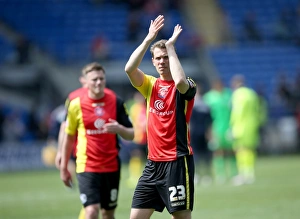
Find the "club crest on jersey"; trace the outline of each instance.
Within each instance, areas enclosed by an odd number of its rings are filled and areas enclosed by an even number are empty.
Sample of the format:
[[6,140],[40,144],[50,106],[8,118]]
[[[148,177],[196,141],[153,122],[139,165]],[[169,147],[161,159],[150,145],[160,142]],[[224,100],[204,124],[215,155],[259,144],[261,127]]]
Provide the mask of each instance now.
[[188,76],[187,80],[191,88],[197,87],[196,86],[196,82],[195,84],[194,80],[189,77]]
[[168,92],[170,86],[164,86],[160,85],[160,88],[158,92],[158,97],[164,99],[166,96]]
[[104,113],[104,111],[102,107],[98,106],[94,109],[94,112],[97,117],[98,116],[102,116]]

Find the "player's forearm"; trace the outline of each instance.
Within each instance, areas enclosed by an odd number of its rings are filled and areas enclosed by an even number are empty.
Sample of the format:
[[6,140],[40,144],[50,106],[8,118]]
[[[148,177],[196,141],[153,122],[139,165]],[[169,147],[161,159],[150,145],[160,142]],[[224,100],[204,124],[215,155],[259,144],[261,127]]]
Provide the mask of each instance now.
[[75,141],[75,137],[74,136],[66,135],[66,138],[62,145],[61,152],[61,170],[63,170],[67,169],[68,164],[69,160],[70,157],[73,149],[73,145]]
[[168,53],[170,68],[171,74],[177,88],[180,92],[180,93],[184,93],[187,91],[189,87],[188,82],[187,82],[185,73],[179,60],[174,47],[173,45],[168,45],[166,44],[167,51]]
[[65,136],[65,122],[64,120],[61,124],[58,137],[58,142],[57,140],[58,144],[58,149],[57,147],[58,152],[61,152],[62,148],[62,146]]
[[121,125],[120,128],[119,133],[118,133],[123,139],[128,140],[133,140],[134,136],[134,129],[132,128],[128,128]]
[[64,147],[62,147],[61,161],[60,168],[62,170],[66,170],[68,165],[68,161],[69,159],[67,158],[71,155],[67,155],[70,154],[64,150]]
[[131,55],[128,61],[125,66],[125,72],[129,75],[137,70],[137,69],[141,63],[144,56],[147,50],[150,45],[151,41],[146,39],[145,39],[134,51]]

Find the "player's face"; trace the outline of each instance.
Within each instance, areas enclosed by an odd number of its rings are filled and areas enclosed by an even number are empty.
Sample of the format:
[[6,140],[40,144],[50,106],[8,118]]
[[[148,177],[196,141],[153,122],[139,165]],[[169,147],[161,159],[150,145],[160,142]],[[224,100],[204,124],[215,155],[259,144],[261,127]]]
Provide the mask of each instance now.
[[167,52],[167,51],[168,50],[155,47],[153,51],[153,56],[152,60],[153,64],[155,67],[157,71],[160,75],[165,76],[170,74],[169,64],[169,60]]
[[89,90],[92,95],[96,97],[101,97],[104,93],[104,89],[106,85],[106,81],[105,74],[102,70],[98,71],[95,70],[90,72],[86,75],[86,82]]

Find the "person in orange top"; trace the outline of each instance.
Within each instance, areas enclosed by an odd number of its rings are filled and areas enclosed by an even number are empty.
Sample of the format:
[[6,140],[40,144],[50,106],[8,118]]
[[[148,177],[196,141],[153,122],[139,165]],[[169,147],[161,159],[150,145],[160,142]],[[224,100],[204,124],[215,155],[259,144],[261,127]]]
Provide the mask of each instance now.
[[133,96],[133,102],[129,109],[129,115],[134,128],[135,135],[133,141],[126,143],[126,145],[130,151],[130,158],[128,168],[129,166],[129,177],[127,181],[127,186],[131,188],[135,187],[136,184],[142,172],[143,165],[142,165],[145,160],[147,152],[147,147],[146,118],[146,106],[145,99],[140,93],[136,91]]
[[120,176],[119,141],[119,136],[127,140],[131,140],[135,137],[132,125],[127,114],[123,100],[118,97],[112,90],[106,88],[106,80],[104,67],[97,63],[90,63],[83,68],[83,74],[87,83],[88,91],[84,94],[72,100],[69,104],[65,131],[67,135],[62,147],[62,156],[60,170],[60,176],[63,182],[66,186],[71,187],[72,181],[71,175],[67,168],[69,158],[72,152],[72,148],[77,136],[76,169],[81,201],[85,209],[85,215],[86,219],[97,219],[101,208],[102,218],[113,219],[118,199]]

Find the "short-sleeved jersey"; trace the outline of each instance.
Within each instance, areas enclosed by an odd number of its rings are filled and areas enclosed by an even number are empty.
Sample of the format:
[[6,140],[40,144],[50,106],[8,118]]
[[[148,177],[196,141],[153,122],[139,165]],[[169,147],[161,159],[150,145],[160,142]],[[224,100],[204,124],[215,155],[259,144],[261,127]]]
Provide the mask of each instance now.
[[68,108],[71,100],[72,100],[77,97],[79,97],[85,94],[86,92],[87,94],[87,88],[82,87],[80,88],[79,88],[71,92],[68,96],[68,97],[65,102],[65,107],[67,111]]
[[194,102],[194,98],[196,91],[196,86],[192,79],[188,78],[188,81],[190,86],[188,90],[185,94],[181,94],[176,88],[174,81],[166,81],[149,75],[145,75],[143,84],[135,88],[146,98],[147,106],[147,119],[148,155],[148,159],[155,161],[170,161],[175,160],[179,157],[193,154],[192,149],[190,144],[189,123],[190,118]]
[[[65,102],[65,120],[66,120],[68,109],[70,102],[71,101],[75,98],[79,97],[87,93],[88,89],[83,87],[79,88],[75,90],[70,93],[69,94]],[[72,156],[74,158],[76,158],[76,154],[77,150],[76,146],[77,144],[77,137],[75,143],[74,141]]]
[[133,127],[130,121],[123,101],[112,91],[108,89],[104,89],[105,94],[103,98],[96,100],[89,98],[87,91],[85,94],[70,101],[67,118],[66,133],[70,135],[77,135],[76,171],[77,173],[84,172],[96,172],[100,173],[107,172],[113,172],[119,169],[118,155],[119,149],[119,143],[117,134],[103,133],[103,125],[109,121],[109,119],[114,119],[119,123],[126,127]]
[[257,145],[259,138],[260,117],[259,112],[260,107],[259,104],[259,100],[257,95],[255,91],[249,88],[245,87],[240,87],[233,92],[232,101],[232,107],[231,122],[232,132],[233,138],[239,140],[243,142],[242,146],[252,148],[257,147]]
[[62,104],[55,108],[52,112],[50,116],[50,124],[49,129],[48,138],[53,139],[58,139],[59,132],[62,121],[63,123],[66,119],[68,106],[70,101],[71,100],[80,95],[88,89],[84,88],[80,88],[71,92],[68,96],[65,102],[65,104]]
[[146,145],[147,143],[146,124],[146,108],[145,104],[141,103],[133,103],[129,110],[129,114],[134,128],[135,135],[133,141],[136,144],[142,145]]
[[210,107],[213,120],[213,129],[214,133],[220,136],[224,135],[228,130],[230,126],[231,104],[232,92],[229,88],[225,88],[221,91],[211,90],[204,95],[203,98],[204,102]]

